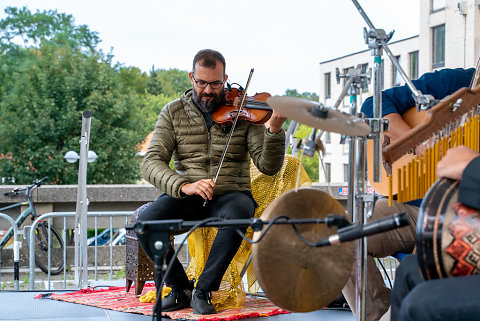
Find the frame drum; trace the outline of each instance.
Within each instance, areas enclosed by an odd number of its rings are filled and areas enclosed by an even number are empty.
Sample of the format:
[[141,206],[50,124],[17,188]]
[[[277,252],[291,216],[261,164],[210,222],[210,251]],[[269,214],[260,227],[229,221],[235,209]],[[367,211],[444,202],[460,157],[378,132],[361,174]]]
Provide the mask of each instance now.
[[465,206],[458,202],[458,189],[459,181],[443,178],[437,181],[428,191],[421,205],[416,228],[416,242],[419,265],[425,280],[455,276],[465,276],[479,273],[480,261],[480,224],[478,211]]

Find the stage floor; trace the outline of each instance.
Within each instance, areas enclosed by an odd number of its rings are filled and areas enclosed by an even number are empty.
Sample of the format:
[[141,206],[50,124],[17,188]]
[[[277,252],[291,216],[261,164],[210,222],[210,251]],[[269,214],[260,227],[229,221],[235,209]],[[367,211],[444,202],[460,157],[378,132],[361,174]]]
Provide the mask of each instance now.
[[[64,293],[70,291],[37,291],[33,292],[27,291],[0,291],[0,320],[9,321],[27,320],[30,321],[62,321],[66,320],[71,321],[106,321],[110,320],[117,321],[141,321],[152,320],[151,316],[120,312],[77,304],[46,299],[34,299],[38,294],[54,292],[55,293]],[[340,310],[321,310],[308,313],[295,313],[272,316],[271,317],[251,318],[246,320],[259,321],[309,321],[318,320],[341,321],[354,321],[353,315],[350,311]]]

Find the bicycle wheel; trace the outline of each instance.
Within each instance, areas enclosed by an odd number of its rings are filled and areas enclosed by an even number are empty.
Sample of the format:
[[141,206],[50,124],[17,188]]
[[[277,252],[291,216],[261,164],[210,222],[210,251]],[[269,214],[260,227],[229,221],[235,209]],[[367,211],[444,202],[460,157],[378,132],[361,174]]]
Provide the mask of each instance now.
[[[43,272],[48,273],[49,262],[48,259],[48,240],[49,226],[47,222],[40,222],[37,227],[35,233],[36,240],[35,241],[35,263]],[[64,244],[60,235],[58,231],[52,227],[51,228],[50,233],[51,237],[50,248],[50,275],[56,275],[62,272],[64,266],[63,261],[63,254]]]

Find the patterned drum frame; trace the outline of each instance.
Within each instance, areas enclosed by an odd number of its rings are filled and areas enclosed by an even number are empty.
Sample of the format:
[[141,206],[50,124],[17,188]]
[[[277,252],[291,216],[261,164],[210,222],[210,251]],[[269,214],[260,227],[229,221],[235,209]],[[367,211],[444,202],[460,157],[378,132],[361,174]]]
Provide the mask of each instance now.
[[445,278],[455,276],[465,276],[479,273],[480,261],[480,224],[478,211],[465,206],[458,202],[458,181],[443,178],[439,180],[430,188],[421,205],[416,228],[416,242],[419,265],[425,279],[429,280],[439,278]]

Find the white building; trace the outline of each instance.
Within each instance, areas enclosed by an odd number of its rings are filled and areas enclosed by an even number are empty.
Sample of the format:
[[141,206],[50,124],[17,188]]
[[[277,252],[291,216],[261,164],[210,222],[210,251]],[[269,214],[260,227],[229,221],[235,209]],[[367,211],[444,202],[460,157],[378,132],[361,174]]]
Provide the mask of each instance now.
[[[424,73],[438,69],[462,67],[466,68],[475,67],[480,55],[480,0],[457,1],[453,0],[420,0],[420,34],[406,39],[388,43],[388,46],[410,79],[416,79]],[[350,68],[360,66],[366,71],[373,66],[373,57],[370,50],[366,50],[349,54],[320,63],[320,101],[329,106],[333,106],[339,97],[343,88],[344,80],[337,84],[336,71],[337,67],[342,75]],[[326,133],[322,137],[327,153],[324,159],[328,176],[331,182],[347,182],[348,150],[348,144],[340,145],[340,134]],[[405,83],[384,51],[382,59],[384,74],[383,89],[401,85]],[[363,85],[362,93],[357,98],[359,110],[363,100],[373,94],[373,83]],[[340,109],[345,112],[350,112],[350,100],[348,95],[340,105]],[[320,182],[325,182],[325,175],[320,172]]]

